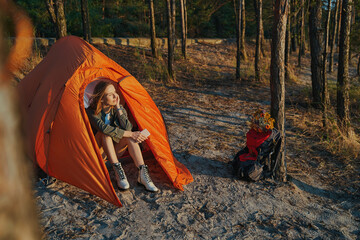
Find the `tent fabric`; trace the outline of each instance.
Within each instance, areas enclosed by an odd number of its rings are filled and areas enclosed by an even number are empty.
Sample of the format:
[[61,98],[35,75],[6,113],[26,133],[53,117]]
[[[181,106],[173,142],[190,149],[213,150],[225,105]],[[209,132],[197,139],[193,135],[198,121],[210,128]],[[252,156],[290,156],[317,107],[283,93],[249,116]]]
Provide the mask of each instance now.
[[30,157],[49,175],[96,195],[117,206],[122,206],[111,183],[108,171],[102,158],[85,111],[84,100],[85,89],[90,83],[99,79],[109,79],[115,83],[139,129],[148,129],[151,134],[146,142],[155,158],[171,181],[176,189],[183,190],[183,186],[193,181],[191,174],[185,166],[176,160],[172,153],[163,119],[159,110],[147,92],[137,80],[127,71],[88,43],[75,36],[69,36],[61,39],[54,44],[47,55],[40,64],[19,83],[18,87],[22,109],[25,117],[24,126],[27,136],[27,150]]

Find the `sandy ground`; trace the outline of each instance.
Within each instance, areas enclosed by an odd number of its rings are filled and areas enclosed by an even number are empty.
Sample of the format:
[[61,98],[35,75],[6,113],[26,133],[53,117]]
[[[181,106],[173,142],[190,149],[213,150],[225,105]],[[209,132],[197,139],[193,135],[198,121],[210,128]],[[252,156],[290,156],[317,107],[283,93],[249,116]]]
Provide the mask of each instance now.
[[[346,185],[342,179],[330,176],[329,172],[319,165],[324,164],[331,169],[338,169],[342,166],[327,161],[335,158],[330,153],[302,147],[311,143],[316,147],[315,140],[305,135],[290,121],[296,113],[290,109],[288,113],[290,119],[287,123],[288,144],[286,156],[290,181],[282,184],[272,180],[265,180],[254,183],[245,182],[233,177],[230,162],[237,151],[244,146],[246,133],[248,129],[246,122],[254,110],[259,107],[269,109],[270,99],[268,87],[256,86],[247,83],[235,84],[229,80],[223,84],[209,85],[180,84],[169,86],[157,83],[143,82],[145,86],[163,114],[168,127],[170,141],[176,158],[188,167],[194,178],[194,182],[186,186],[184,192],[175,190],[158,165],[152,160],[147,160],[153,180],[160,189],[160,193],[148,193],[143,187],[136,184],[137,172],[132,161],[125,161],[123,165],[131,186],[129,191],[116,191],[124,207],[117,208],[101,199],[59,180],[48,186],[44,186],[40,181],[36,183],[35,192],[45,238],[50,239],[360,239],[360,202],[359,183]],[[113,170],[109,170],[114,184]],[[305,71],[302,77],[309,78]],[[310,83],[304,80],[305,85]]]

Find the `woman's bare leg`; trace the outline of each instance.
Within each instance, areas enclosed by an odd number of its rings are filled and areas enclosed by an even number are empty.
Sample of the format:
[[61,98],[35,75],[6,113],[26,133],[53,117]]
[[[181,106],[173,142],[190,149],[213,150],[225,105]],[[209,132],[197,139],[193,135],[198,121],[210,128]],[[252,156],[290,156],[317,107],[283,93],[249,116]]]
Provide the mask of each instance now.
[[[130,186],[125,174],[125,173],[121,165],[118,160],[114,144],[112,139],[109,135],[101,134],[101,139],[103,148],[108,158],[111,163],[114,170],[117,183],[119,187],[119,188],[124,190],[129,189]],[[126,146],[125,141],[120,141],[120,145],[122,145]]]
[[107,135],[103,134],[101,134],[101,136],[102,146],[110,162],[113,164],[118,162],[118,160],[115,149],[113,141],[111,137]]
[[128,146],[130,155],[132,158],[137,168],[138,167],[145,164],[144,163],[144,162],[141,150],[139,144],[132,139],[130,138],[128,138]]
[[95,136],[95,139],[99,148],[101,154],[103,159],[105,160],[107,157],[107,155],[104,150],[102,142],[103,134],[101,132],[97,132]]
[[125,152],[127,148],[126,148],[128,144],[128,140],[126,138],[122,138],[119,143],[116,143],[115,146],[115,150],[117,157],[118,160]]
[[[136,166],[139,170],[138,181],[140,184],[144,185],[147,190],[149,191],[156,192],[159,190],[154,184],[150,178],[148,171],[148,167],[144,164],[144,162],[141,150],[139,144],[132,139],[132,138],[125,137],[121,140],[126,139],[124,140],[127,144],[130,155],[132,158]],[[122,141],[120,141],[117,145],[116,143],[115,149],[116,149],[120,150],[116,153],[121,156],[125,150]]]
[[122,138],[121,140],[124,140],[126,144],[125,144],[121,141],[115,146],[118,158],[119,157],[125,152],[124,146],[125,147],[127,144],[129,152],[129,153],[134,162],[137,168],[138,167],[145,164],[143,158],[139,144],[134,141],[133,139],[129,138]]
[[122,138],[119,143],[117,143],[114,147],[114,143],[111,137],[107,135],[103,134],[101,134],[101,143],[104,150],[109,160],[112,164],[118,162],[118,158],[122,156],[126,149],[124,149],[127,144],[128,146],[129,152],[137,168],[138,167],[145,164],[143,158],[139,144],[132,139],[130,138]]

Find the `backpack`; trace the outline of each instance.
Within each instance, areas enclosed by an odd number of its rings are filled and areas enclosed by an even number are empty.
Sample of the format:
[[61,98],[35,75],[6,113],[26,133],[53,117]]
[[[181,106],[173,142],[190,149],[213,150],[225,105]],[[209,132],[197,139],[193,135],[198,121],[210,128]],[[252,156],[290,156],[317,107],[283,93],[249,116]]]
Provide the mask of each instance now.
[[233,174],[241,179],[252,181],[257,181],[264,177],[269,177],[273,176],[274,170],[276,167],[278,160],[281,141],[281,136],[279,131],[274,128],[270,136],[256,149],[258,153],[257,159],[255,160],[240,161],[238,156],[249,152],[248,148],[246,147],[239,151],[235,156],[232,162],[233,170]]

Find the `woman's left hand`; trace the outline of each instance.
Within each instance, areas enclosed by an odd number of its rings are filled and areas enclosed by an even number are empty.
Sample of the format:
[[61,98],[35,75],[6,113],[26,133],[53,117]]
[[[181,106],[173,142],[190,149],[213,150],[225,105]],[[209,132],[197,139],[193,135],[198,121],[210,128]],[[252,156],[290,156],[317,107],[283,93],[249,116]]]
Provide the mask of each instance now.
[[134,141],[138,143],[140,143],[146,140],[148,138],[146,137],[143,135],[142,135],[140,131],[134,131],[136,132],[132,132],[132,136],[131,136]]

